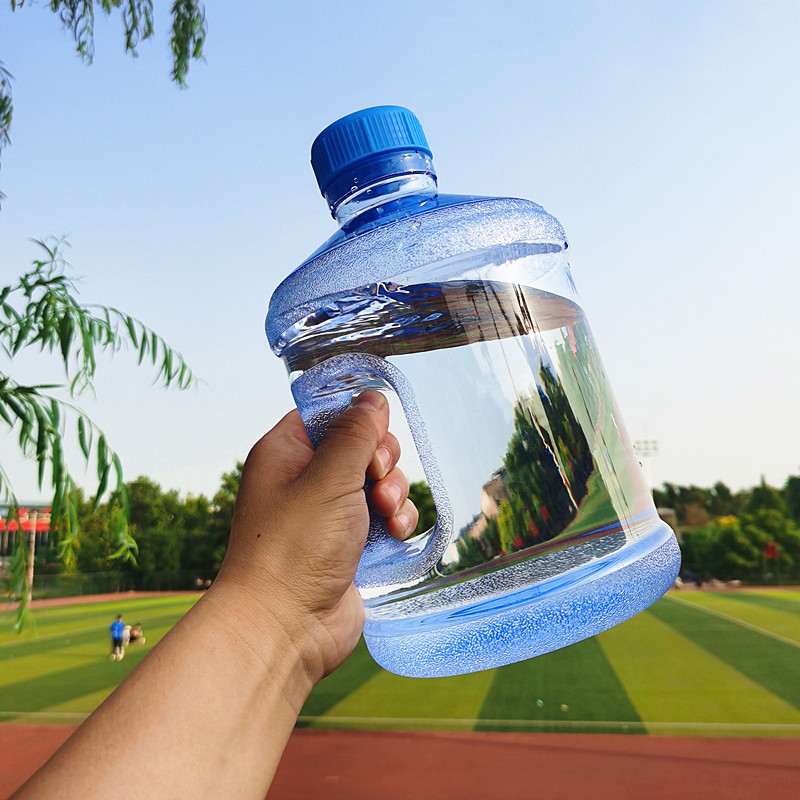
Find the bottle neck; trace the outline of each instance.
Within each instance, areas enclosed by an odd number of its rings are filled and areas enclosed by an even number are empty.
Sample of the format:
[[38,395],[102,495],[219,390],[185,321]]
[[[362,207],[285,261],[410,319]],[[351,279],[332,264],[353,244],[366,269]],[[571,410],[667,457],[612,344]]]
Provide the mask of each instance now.
[[[436,175],[429,172],[385,176],[358,188],[330,209],[340,227],[351,226],[356,219],[365,212],[375,210],[378,215],[382,207],[388,213],[396,209],[395,202],[416,195],[421,202],[430,199],[438,194]],[[376,215],[371,214],[370,219]]]

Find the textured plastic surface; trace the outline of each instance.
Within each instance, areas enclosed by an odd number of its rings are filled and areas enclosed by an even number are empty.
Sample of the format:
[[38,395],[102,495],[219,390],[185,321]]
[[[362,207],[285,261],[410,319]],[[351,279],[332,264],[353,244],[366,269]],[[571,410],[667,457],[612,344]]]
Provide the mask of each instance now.
[[[477,269],[491,259],[502,261],[514,258],[525,243],[552,243],[564,248],[566,237],[561,224],[540,206],[530,201],[507,198],[489,198],[448,207],[398,220],[347,241],[346,246],[336,247],[318,254],[292,273],[278,286],[271,299],[266,324],[267,337],[273,349],[285,330],[324,304],[325,298],[351,289],[398,277],[424,267],[429,276],[435,277],[438,264],[445,269],[451,260],[468,254],[473,257]],[[488,252],[498,248],[512,248],[503,252]]]
[[381,632],[381,624],[367,615],[364,633],[367,646],[374,659],[387,670],[407,677],[443,677],[489,669],[540,655],[595,635],[634,616],[659,599],[675,581],[680,563],[680,552],[672,531],[664,524],[626,551],[624,563],[610,562],[605,569],[576,584],[558,582],[549,594],[521,592],[504,596],[500,604],[494,603],[488,611],[477,604],[460,615],[456,612],[446,623],[434,628],[415,628],[413,616],[406,621],[405,632]]
[[433,569],[449,544],[449,532],[452,526],[449,504],[421,416],[418,411],[412,390],[402,373],[385,360],[368,354],[353,354],[331,358],[303,373],[292,385],[293,396],[314,445],[318,444],[331,420],[349,405],[353,393],[349,391],[329,391],[341,377],[359,378],[363,381],[382,380],[398,394],[419,453],[420,459],[432,492],[437,511],[437,523],[428,533],[409,542],[398,542],[387,533],[380,517],[373,515],[367,540],[355,580],[357,586],[364,588],[407,581],[421,577]]

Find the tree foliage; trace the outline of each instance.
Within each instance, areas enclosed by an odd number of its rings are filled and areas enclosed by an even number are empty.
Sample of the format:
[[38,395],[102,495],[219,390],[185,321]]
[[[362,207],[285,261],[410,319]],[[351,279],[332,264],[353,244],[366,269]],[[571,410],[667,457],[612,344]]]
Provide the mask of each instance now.
[[56,573],[60,579],[80,577],[76,573],[114,573],[122,578],[124,587],[146,590],[157,589],[190,589],[213,579],[220,567],[225,553],[242,466],[238,464],[234,470],[222,475],[220,487],[210,501],[205,495],[183,497],[175,490],[165,490],[158,484],[143,475],[125,484],[130,510],[130,530],[137,543],[137,556],[135,560],[122,561],[114,558],[114,536],[105,502],[98,507],[78,489],[77,494],[77,513],[81,534],[75,548],[75,559],[71,566],[58,560],[57,545],[52,541],[42,544],[37,552],[37,572]]
[[[800,476],[790,476],[782,488],[770,487],[763,478],[757,486],[733,493],[726,485],[718,481],[711,490],[695,486],[681,487],[669,483],[654,492],[657,506],[674,508],[681,528],[683,572],[685,576],[699,581],[715,578],[721,580],[739,580],[750,583],[787,583],[800,581]],[[705,524],[695,526],[698,508],[705,513]]]
[[[42,254],[18,281],[0,288],[0,349],[11,362],[25,349],[35,348],[59,356],[65,370],[66,384],[25,384],[14,379],[10,370],[0,371],[0,421],[17,433],[21,453],[37,462],[40,489],[48,476],[52,493],[51,528],[62,558],[74,564],[80,512],[84,502],[65,457],[64,436],[68,425],[73,425],[84,458],[95,463],[97,479],[93,507],[96,511],[102,497],[111,490],[105,509],[113,547],[110,557],[133,556],[137,547],[128,527],[129,502],[119,458],[95,423],[72,400],[92,387],[99,351],[116,351],[128,344],[138,353],[139,364],[151,361],[164,385],[185,388],[194,380],[181,355],[168,346],[160,336],[135,318],[111,307],[80,305],[75,282],[69,277],[63,256],[64,242],[38,242]],[[125,50],[136,57],[138,44],[154,35],[153,1],[147,0],[50,0],[48,6],[72,35],[79,57],[90,64],[94,55],[95,12],[109,16],[118,11],[124,24]],[[174,0],[172,7],[172,80],[184,86],[191,59],[201,59],[207,29],[203,5],[197,0]],[[12,559],[11,592],[23,600],[17,619],[18,627],[25,619],[26,582],[29,586],[32,554],[23,543],[20,529]],[[13,117],[12,75],[0,61],[0,153],[10,142],[10,129]],[[14,516],[17,504],[11,481],[0,461],[0,503],[10,507],[9,519]],[[9,0],[13,12],[25,5],[24,0]],[[69,399],[58,395],[62,389]]]
[[409,498],[415,505],[419,513],[419,517],[417,525],[414,532],[414,536],[424,532],[436,525],[437,517],[435,506],[428,484],[424,481],[418,481],[410,483],[409,492]]
[[[9,133],[13,115],[13,109],[11,83],[13,77],[4,66],[2,61],[0,61],[0,156],[5,147],[10,144],[10,137]],[[0,191],[0,201],[6,196]]]
[[[58,17],[64,29],[72,35],[78,56],[89,64],[93,62],[95,47],[94,31],[96,12],[109,16],[119,11],[124,27],[125,50],[136,58],[139,44],[155,34],[153,0],[51,0],[47,5]],[[173,56],[171,77],[179,86],[185,86],[191,60],[202,60],[207,30],[204,5],[196,0],[174,0],[171,9],[171,22],[170,45]],[[12,76],[0,60],[0,151],[10,143],[10,129],[13,115]],[[10,0],[11,11],[17,11],[26,5],[25,0]]]
[[[41,254],[33,263],[33,267],[14,283],[0,287],[0,350],[10,363],[23,351],[31,349],[53,355],[63,366],[65,379],[61,384],[27,384],[15,380],[9,368],[0,369],[0,421],[17,434],[21,454],[37,463],[40,490],[49,478],[51,513],[62,559],[74,560],[74,544],[79,528],[77,510],[80,501],[72,469],[65,455],[64,441],[68,425],[72,427],[83,458],[96,466],[95,508],[110,490],[107,512],[113,528],[114,557],[132,557],[136,546],[128,528],[128,494],[122,479],[121,461],[102,431],[73,400],[92,388],[100,351],[115,353],[125,346],[133,348],[139,363],[150,362],[164,387],[188,388],[195,379],[180,353],[172,349],[159,335],[134,317],[116,309],[98,305],[84,305],[79,302],[77,285],[68,273],[69,266],[63,257],[64,243],[38,242]],[[0,504],[18,507],[11,479],[0,464]],[[24,569],[24,558],[18,557],[14,563],[16,571]],[[18,552],[23,552],[20,530]]]
[[[75,546],[76,557],[72,565],[57,561],[57,551],[51,541],[37,552],[37,571],[60,573],[52,580],[93,579],[93,575],[78,575],[73,573],[113,573],[127,589],[190,589],[213,579],[222,563],[243,465],[237,464],[234,470],[221,476],[220,486],[211,499],[202,495],[182,497],[174,490],[166,490],[145,476],[125,484],[130,506],[130,528],[139,548],[135,562],[112,558],[116,544],[105,502],[99,506],[77,489],[77,514],[81,535]],[[747,583],[797,583],[800,579],[800,522],[775,508],[756,508],[750,502],[751,511],[714,517],[704,526],[689,528],[682,526],[682,554],[685,578],[741,580]],[[461,563],[476,563],[513,545],[513,536],[526,536],[526,529],[517,525],[522,516],[510,503],[504,505],[502,525],[497,519],[488,519],[481,537],[463,536],[456,541]],[[435,524],[435,509],[426,483],[412,483],[410,496],[420,509],[420,532]],[[799,481],[794,475],[778,493],[783,494]],[[744,505],[758,491],[741,491]],[[768,543],[775,543],[775,558],[769,555]],[[708,489],[711,503],[716,493]]]

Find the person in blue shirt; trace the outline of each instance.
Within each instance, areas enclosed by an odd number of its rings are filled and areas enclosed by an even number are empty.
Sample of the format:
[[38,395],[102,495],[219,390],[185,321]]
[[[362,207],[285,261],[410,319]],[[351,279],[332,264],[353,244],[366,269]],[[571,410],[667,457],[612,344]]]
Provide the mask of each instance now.
[[121,660],[124,656],[123,637],[124,623],[122,615],[117,615],[116,619],[111,623],[110,630],[112,646],[111,660]]

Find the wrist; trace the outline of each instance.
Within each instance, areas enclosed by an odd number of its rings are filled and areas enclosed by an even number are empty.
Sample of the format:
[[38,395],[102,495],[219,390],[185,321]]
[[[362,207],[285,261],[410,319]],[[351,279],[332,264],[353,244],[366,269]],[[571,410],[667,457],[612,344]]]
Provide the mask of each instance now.
[[309,659],[287,621],[282,615],[281,603],[274,597],[275,603],[267,602],[261,597],[257,600],[248,588],[218,577],[201,601],[207,613],[212,617],[236,663],[236,670],[248,674],[257,681],[280,686],[282,696],[295,715],[299,714],[304,703],[319,678],[309,664]]

